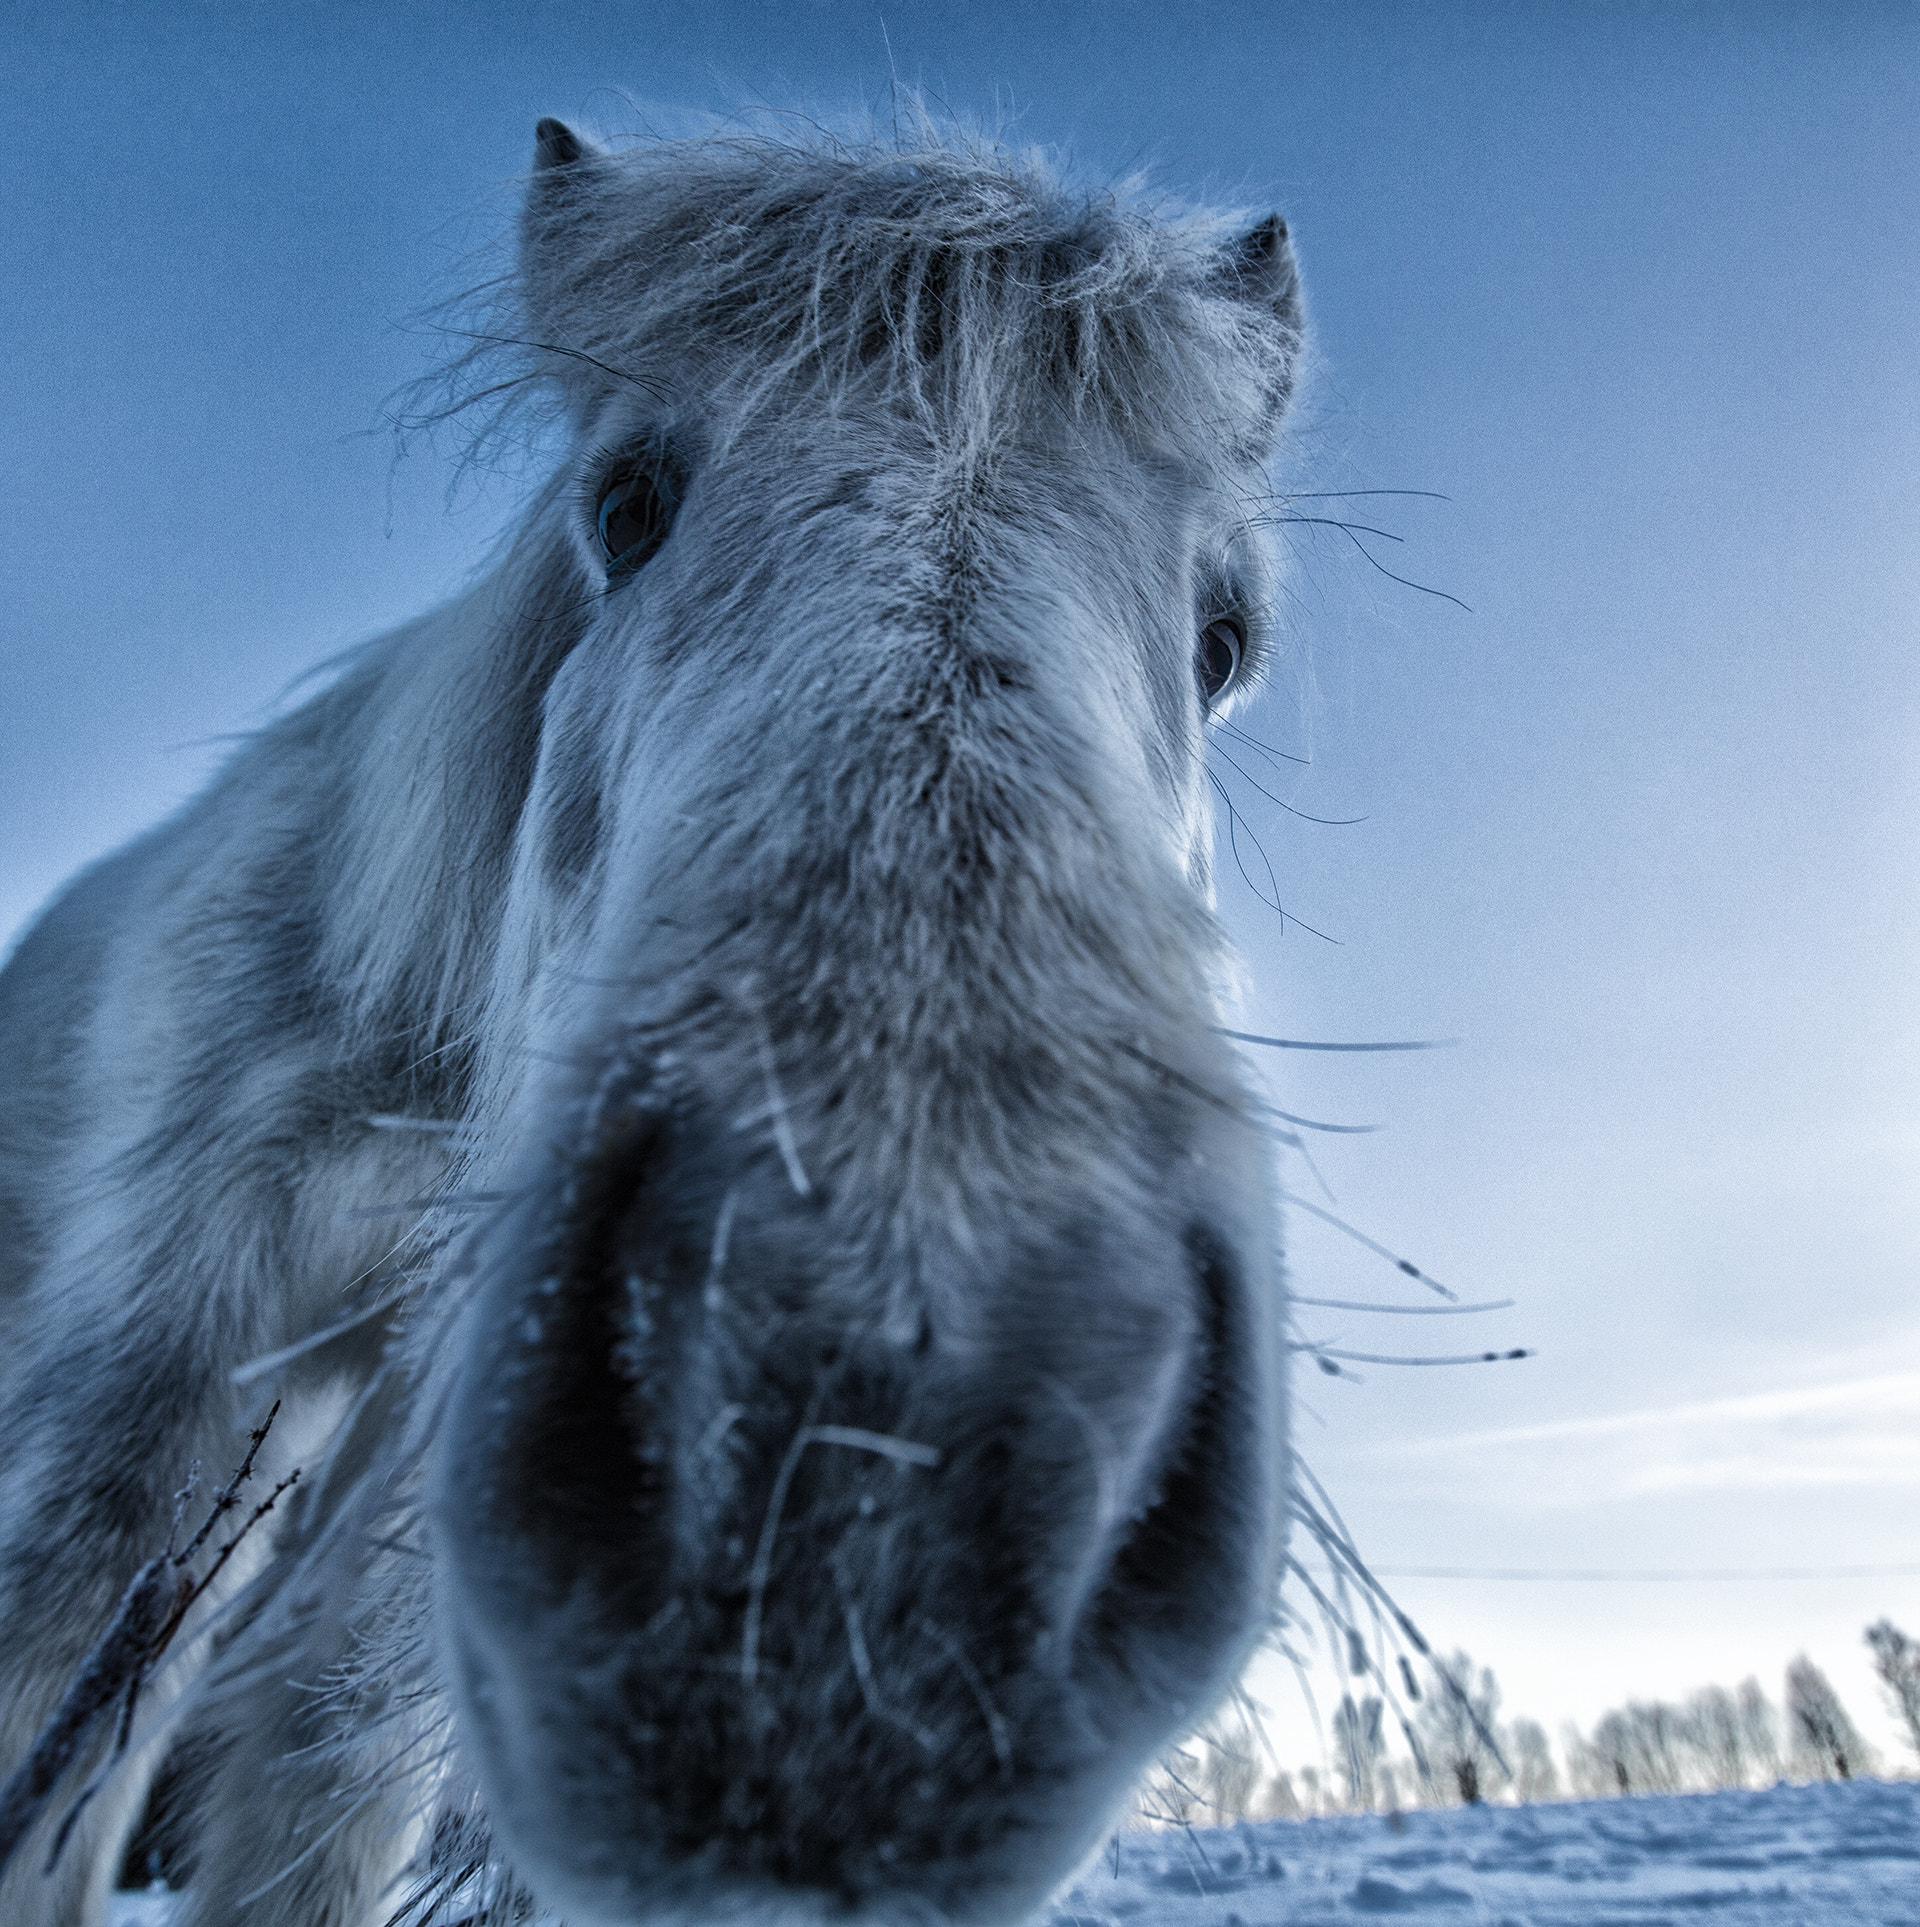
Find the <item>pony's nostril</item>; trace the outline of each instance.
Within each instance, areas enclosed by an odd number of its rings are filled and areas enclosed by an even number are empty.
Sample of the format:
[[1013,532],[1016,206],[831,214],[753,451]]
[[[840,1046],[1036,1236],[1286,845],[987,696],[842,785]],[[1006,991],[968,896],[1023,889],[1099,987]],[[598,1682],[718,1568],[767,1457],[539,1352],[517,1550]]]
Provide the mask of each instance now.
[[[475,1483],[490,1545],[516,1574],[535,1575],[546,1600],[594,1601],[614,1619],[649,1615],[687,1587],[708,1585],[712,1539],[751,1541],[758,1517],[739,1516],[803,1423],[809,1388],[842,1378],[828,1333],[811,1328],[779,1370],[757,1356],[748,1341],[786,1318],[815,1275],[809,1252],[820,1200],[796,1198],[780,1168],[724,1160],[735,1139],[701,1114],[642,1091],[629,1100],[604,1099],[572,1167],[566,1207],[510,1286],[501,1280],[485,1389],[466,1400],[458,1428]],[[858,1413],[858,1423],[877,1433],[887,1426]]]
[[1228,1245],[1210,1227],[1195,1224],[1183,1239],[1200,1318],[1179,1421],[1170,1428],[1151,1483],[1114,1554],[1087,1630],[1112,1637],[1123,1625],[1133,1634],[1144,1628],[1175,1640],[1217,1637],[1222,1572],[1236,1557],[1235,1527],[1243,1508],[1236,1501],[1232,1445],[1244,1433],[1243,1382],[1248,1362],[1237,1355],[1239,1272]]
[[497,1541],[524,1549],[512,1563],[556,1599],[588,1590],[622,1611],[634,1607],[667,1578],[658,1535],[671,1512],[677,1475],[655,1385],[657,1343],[699,1294],[675,1288],[676,1241],[643,1233],[663,1219],[660,1197],[675,1153],[670,1119],[636,1101],[621,1122],[599,1125],[592,1148],[577,1163],[564,1216],[552,1225],[497,1323],[498,1362],[489,1394],[475,1402],[472,1464],[485,1467],[480,1508]]

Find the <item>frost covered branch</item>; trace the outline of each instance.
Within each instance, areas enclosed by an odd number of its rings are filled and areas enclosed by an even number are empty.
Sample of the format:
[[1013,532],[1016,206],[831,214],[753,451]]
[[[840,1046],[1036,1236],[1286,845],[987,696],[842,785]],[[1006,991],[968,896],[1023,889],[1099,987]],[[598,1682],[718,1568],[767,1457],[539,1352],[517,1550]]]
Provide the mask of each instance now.
[[0,1788],[0,1873],[4,1870],[101,1719],[117,1703],[116,1735],[106,1768],[79,1794],[64,1818],[49,1851],[46,1870],[51,1871],[84,1808],[129,1744],[140,1691],[155,1671],[191,1607],[205,1593],[242,1540],[299,1478],[298,1468],[285,1477],[217,1549],[203,1573],[191,1569],[221,1520],[238,1506],[240,1488],[247,1480],[280,1408],[277,1400],[260,1426],[251,1433],[248,1451],[232,1478],[214,1495],[204,1520],[185,1547],[175,1546],[199,1476],[196,1463],[177,1498],[166,1548],[140,1568],[128,1584],[109,1623],[84,1660],[23,1761]]

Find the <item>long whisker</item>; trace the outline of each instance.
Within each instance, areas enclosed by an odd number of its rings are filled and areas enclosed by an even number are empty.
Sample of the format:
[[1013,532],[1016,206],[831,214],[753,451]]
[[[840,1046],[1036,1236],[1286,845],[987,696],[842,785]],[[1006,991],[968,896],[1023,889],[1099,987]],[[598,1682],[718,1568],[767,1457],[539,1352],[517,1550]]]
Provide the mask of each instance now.
[[1243,879],[1255,896],[1282,917],[1284,921],[1293,923],[1309,934],[1338,947],[1340,941],[1315,928],[1284,908],[1279,898],[1277,880],[1263,846],[1249,825],[1248,834],[1260,856],[1267,875],[1269,894],[1260,890],[1247,870],[1239,851],[1238,836],[1243,819],[1216,774],[1210,768],[1206,773],[1227,812],[1230,849]]
[[1452,1355],[1417,1356],[1385,1355],[1341,1349],[1310,1343],[1300,1343],[1294,1348],[1320,1358],[1384,1365],[1409,1366],[1454,1366],[1522,1360],[1537,1354],[1525,1348]]
[[1518,1300],[1510,1299],[1433,1306],[1421,1305],[1397,1305],[1371,1301],[1356,1301],[1289,1293],[1289,1304],[1367,1313],[1402,1315],[1445,1316],[1487,1312],[1512,1308]]
[[1457,1294],[1413,1264],[1371,1238],[1346,1221],[1293,1193],[1282,1192],[1284,1201],[1318,1218],[1391,1263],[1404,1274],[1416,1280],[1450,1301],[1457,1301]]
[[924,1632],[940,1645],[964,1680],[975,1700],[985,1721],[1003,1782],[1010,1783],[1012,1778],[1012,1756],[1007,1726],[983,1680],[959,1643],[928,1617],[921,1622]]
[[1404,538],[1393,532],[1336,518],[1281,514],[1260,519],[1269,525],[1301,525],[1334,527],[1350,533],[1356,531],[1403,543]]
[[831,1444],[872,1452],[900,1463],[930,1468],[940,1464],[941,1454],[933,1447],[856,1427],[829,1424],[803,1426],[793,1437],[779,1467],[769,1499],[750,1572],[748,1605],[743,1623],[740,1671],[743,1681],[750,1687],[758,1677],[760,1636],[765,1594],[771,1570],[775,1540],[790,1485],[806,1448],[813,1444]]
[[1367,821],[1366,817],[1350,819],[1326,819],[1305,812],[1277,797],[1250,774],[1223,749],[1216,746],[1215,753],[1267,800],[1298,818],[1324,826],[1343,827],[1354,826]]
[[350,1209],[335,1214],[337,1222],[349,1223],[436,1210],[458,1211],[484,1208],[512,1200],[513,1192],[452,1193],[401,1200],[388,1204]]
[[1374,1125],[1344,1125],[1308,1119],[1263,1103],[1258,1106],[1265,1114],[1301,1128],[1329,1134],[1356,1135],[1377,1133],[1382,1127]]
[[465,339],[482,346],[519,347],[574,360],[640,389],[656,400],[666,400],[670,392],[663,385],[606,363],[588,352],[561,344],[443,326],[442,332],[456,339]]
[[1276,750],[1258,740],[1223,716],[1210,713],[1207,719],[1210,728],[1217,733],[1228,735],[1270,760],[1287,762],[1302,767],[1311,767],[1313,759]]
[[1320,1042],[1278,1038],[1221,1027],[1220,1034],[1241,1042],[1270,1048],[1322,1052],[1349,1053],[1406,1052],[1455,1047],[1460,1040],[1454,1039],[1378,1042]]
[[837,1590],[840,1594],[849,1655],[863,1702],[871,1716],[907,1733],[929,1755],[938,1751],[940,1737],[930,1729],[893,1709],[879,1694],[859,1612],[851,1597],[846,1576],[837,1555],[830,1563]]
[[1447,601],[1468,614],[1473,614],[1471,607],[1458,597],[1400,575],[1389,569],[1371,554],[1359,537],[1351,528],[1342,530],[1374,569],[1397,583],[1423,594]]
[[1358,498],[1363,497],[1409,497],[1451,502],[1452,496],[1440,492],[1415,489],[1360,489],[1340,491],[1287,492],[1281,499],[1287,501]]

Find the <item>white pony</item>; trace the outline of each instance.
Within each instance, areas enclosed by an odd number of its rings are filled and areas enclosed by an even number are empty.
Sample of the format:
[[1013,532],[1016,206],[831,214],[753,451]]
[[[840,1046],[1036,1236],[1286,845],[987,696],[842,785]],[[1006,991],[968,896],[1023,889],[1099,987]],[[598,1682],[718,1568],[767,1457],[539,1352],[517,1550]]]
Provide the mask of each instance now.
[[323,694],[255,737],[178,817],[79,878],[24,941],[0,985],[0,1775],[23,1756],[136,1569],[162,1547],[189,1462],[228,1467],[272,1394],[285,1401],[262,1470],[306,1469],[144,1691],[129,1745],[45,1873],[58,1820],[108,1741],[48,1806],[0,1885],[8,1927],[97,1923],[155,1765],[169,1757],[187,1927],[328,1927],[521,1918],[530,1894],[580,1927],[686,1922],[1002,1923],[1022,1919],[1103,1839],[1141,1766],[1217,1700],[1270,1616],[1285,1533],[1283,1316],[1265,1142],[1220,1032],[1202,724],[1272,645],[1271,581],[1252,518],[1300,346],[1296,281],[1284,224],[1232,225],[1069,191],[1037,163],[989,148],[708,140],[611,155],[543,121],[513,276],[480,375],[551,401],[571,449],[491,571],[458,601],[360,650]]

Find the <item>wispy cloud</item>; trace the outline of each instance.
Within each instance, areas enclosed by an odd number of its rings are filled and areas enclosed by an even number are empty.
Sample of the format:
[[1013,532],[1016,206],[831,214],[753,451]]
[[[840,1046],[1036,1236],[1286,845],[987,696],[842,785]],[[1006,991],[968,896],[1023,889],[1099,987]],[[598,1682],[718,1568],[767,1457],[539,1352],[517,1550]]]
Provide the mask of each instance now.
[[1902,1371],[1802,1387],[1383,1445],[1368,1456],[1416,1463],[1426,1472],[1511,1492],[1517,1481],[1532,1502],[1553,1505],[1646,1495],[1725,1490],[1805,1490],[1814,1488],[1920,1486],[1920,1371]]

